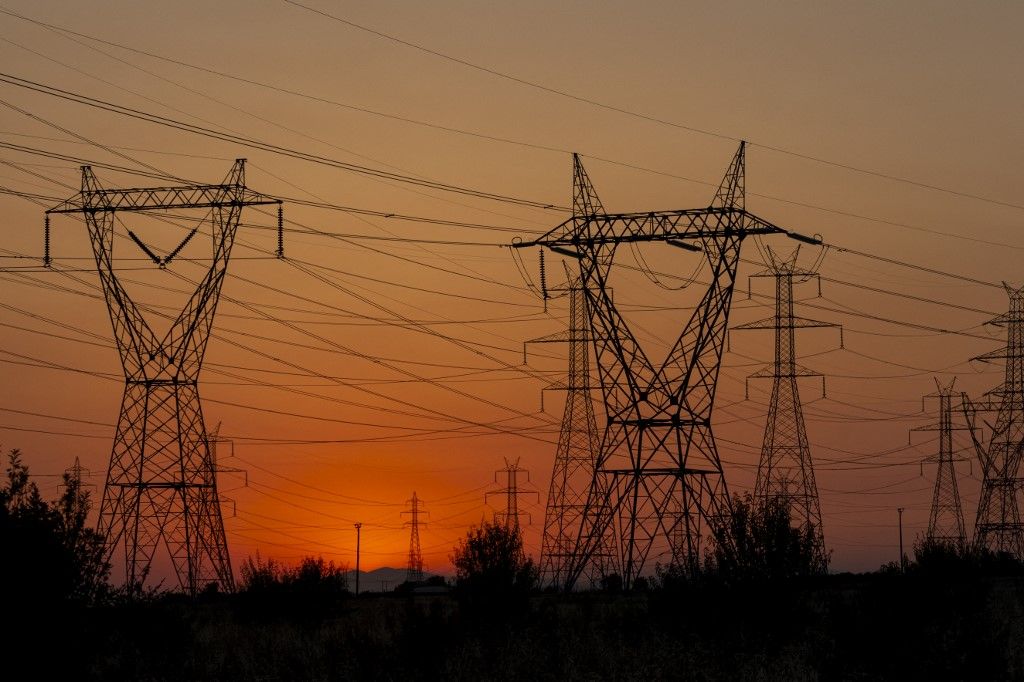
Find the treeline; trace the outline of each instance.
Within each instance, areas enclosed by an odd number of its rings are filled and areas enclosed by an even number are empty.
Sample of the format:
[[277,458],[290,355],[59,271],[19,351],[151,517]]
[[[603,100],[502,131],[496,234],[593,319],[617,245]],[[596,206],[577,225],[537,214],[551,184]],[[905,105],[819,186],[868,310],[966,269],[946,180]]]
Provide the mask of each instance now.
[[[0,578],[9,589],[9,599],[22,603],[100,604],[133,599],[154,599],[160,592],[109,585],[110,566],[104,559],[104,539],[86,522],[92,505],[92,495],[72,473],[64,473],[57,500],[45,501],[17,449],[8,453],[4,484],[0,490],[0,544],[9,560],[0,562]],[[677,589],[687,585],[738,585],[808,578],[825,575],[830,556],[821,556],[814,543],[814,528],[793,526],[789,507],[779,499],[758,504],[749,494],[732,499],[732,514],[711,539],[699,565],[658,565],[654,575],[636,578],[632,590]],[[469,529],[450,555],[456,572],[451,586],[465,609],[489,608],[501,601],[510,610],[540,588],[536,565],[526,556],[518,527],[486,522]],[[239,591],[253,600],[302,603],[346,598],[351,595],[348,566],[309,556],[293,567],[258,555],[247,558],[240,568]],[[947,575],[951,577],[1024,575],[1024,565],[1012,556],[918,539],[909,562],[884,564],[878,571],[884,574]],[[620,576],[608,575],[594,588],[613,593],[623,590]],[[410,593],[415,585],[399,585],[396,592]],[[443,579],[433,578],[433,586],[445,585]]]
[[255,556],[242,563],[237,594],[208,592],[193,600],[172,592],[111,589],[100,537],[85,524],[92,500],[80,482],[66,476],[56,500],[44,501],[17,452],[12,452],[0,496],[0,528],[5,614],[15,634],[6,641],[13,679],[64,676],[80,679],[210,680],[375,679],[666,679],[697,680],[1024,679],[1024,572],[1013,558],[919,542],[906,568],[893,563],[870,575],[824,575],[809,530],[794,528],[785,505],[757,505],[748,497],[734,499],[734,514],[697,567],[663,566],[627,589],[612,575],[598,589],[569,594],[543,591],[517,528],[488,522],[470,529],[451,553],[456,575],[445,590],[422,594],[412,584],[385,595],[353,596],[346,567],[312,556],[293,566]]

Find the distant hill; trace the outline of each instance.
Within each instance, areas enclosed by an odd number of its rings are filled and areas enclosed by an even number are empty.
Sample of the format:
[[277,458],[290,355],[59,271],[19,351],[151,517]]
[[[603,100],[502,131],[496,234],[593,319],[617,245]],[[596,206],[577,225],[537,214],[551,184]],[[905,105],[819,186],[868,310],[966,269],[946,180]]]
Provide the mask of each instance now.
[[[368,592],[391,591],[406,580],[406,568],[381,567],[370,571],[359,571],[360,592]],[[355,590],[355,571],[349,571],[348,586],[350,590]],[[424,573],[424,580],[438,574]]]

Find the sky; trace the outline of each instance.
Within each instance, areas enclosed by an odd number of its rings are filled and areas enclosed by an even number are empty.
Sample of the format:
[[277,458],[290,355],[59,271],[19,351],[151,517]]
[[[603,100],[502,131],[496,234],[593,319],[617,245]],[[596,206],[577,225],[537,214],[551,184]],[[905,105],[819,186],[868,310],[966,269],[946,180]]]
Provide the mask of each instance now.
[[[907,544],[926,528],[934,474],[935,434],[908,431],[936,420],[935,377],[977,396],[1000,383],[1002,367],[969,360],[1000,346],[1002,329],[983,324],[1008,305],[1000,281],[1024,284],[1020,267],[1024,146],[1021,26],[1024,10],[1015,3],[664,2],[370,3],[285,2],[40,3],[0,0],[0,73],[265,144],[214,140],[0,82],[0,386],[0,447],[18,449],[51,496],[64,469],[78,456],[100,497],[124,381],[83,223],[68,216],[52,219],[53,271],[41,270],[44,209],[77,192],[85,159],[106,187],[141,187],[157,182],[132,170],[219,183],[236,158],[247,157],[247,185],[285,200],[285,260],[276,260],[275,215],[250,208],[244,213],[200,383],[206,421],[225,440],[218,447],[228,540],[234,564],[255,553],[292,562],[311,554],[354,565],[355,521],[362,522],[362,567],[404,566],[410,538],[402,513],[415,490],[429,514],[421,535],[427,571],[449,572],[452,547],[470,525],[496,512],[506,458],[530,472],[526,549],[537,557],[563,395],[542,389],[565,374],[565,346],[523,343],[566,328],[566,299],[540,300],[536,248],[512,257],[512,238],[530,239],[564,221],[571,200],[572,152],[578,152],[609,212],[706,207],[740,139],[747,140],[747,209],[779,226],[822,237],[828,248],[802,247],[801,265],[820,263],[821,296],[814,280],[797,285],[797,314],[843,325],[843,348],[834,329],[799,332],[801,363],[826,375],[826,393],[813,381],[800,385],[833,570],[870,570],[897,558],[897,507],[903,507]],[[700,290],[696,256],[652,245],[639,256],[623,251],[613,283],[617,304],[655,358],[675,340]],[[770,332],[732,333],[720,376],[714,423],[731,492],[752,490],[770,386],[744,379],[773,358]],[[122,233],[115,244],[118,271],[133,295],[158,314],[181,306],[201,272],[205,241],[195,239],[166,270],[156,269]],[[760,279],[759,245],[787,254],[796,243],[773,237],[745,243],[731,320],[733,326],[772,314],[771,283]],[[956,465],[968,528],[973,525],[981,469],[960,432]],[[133,227],[164,254],[181,241],[181,228],[139,218]],[[547,254],[548,286],[565,281],[559,257]],[[529,205],[444,190],[440,184],[529,201]],[[288,202],[289,198],[331,204],[331,210]],[[645,277],[643,261],[664,276]]]

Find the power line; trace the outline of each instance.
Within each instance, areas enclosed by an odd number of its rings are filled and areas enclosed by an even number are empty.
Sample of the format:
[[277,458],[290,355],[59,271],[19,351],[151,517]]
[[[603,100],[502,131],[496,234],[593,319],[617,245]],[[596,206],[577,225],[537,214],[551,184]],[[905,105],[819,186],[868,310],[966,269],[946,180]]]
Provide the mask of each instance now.
[[146,122],[283,156],[373,177],[489,200],[540,209],[566,210],[565,208],[551,203],[487,192],[452,184],[400,174],[351,163],[230,133],[226,133],[84,95],[6,73],[0,73],[0,82],[75,103]]
[[[291,95],[338,106],[398,121],[488,140],[568,154],[569,150],[460,129],[417,120],[373,110],[249,79],[145,51],[36,20],[0,8],[0,12],[46,28],[65,37],[73,35],[181,66],[213,74],[225,78]],[[770,195],[751,193],[750,195],[833,214],[972,242],[1023,250],[1023,246],[952,233],[821,206]],[[169,82],[190,92],[284,129],[349,153],[355,153],[238,108],[192,88],[170,80],[76,40],[68,38],[73,41],[119,62],[140,70],[153,77]],[[705,185],[714,186],[710,182],[694,179],[625,162],[586,154],[590,158],[615,165]],[[81,71],[72,66],[58,62],[68,68]],[[769,149],[779,149],[765,145],[759,145]],[[797,155],[806,158],[814,158],[804,155]]]
[[[609,111],[660,125],[732,142],[740,142],[742,138],[677,122],[638,112],[556,88],[471,62],[366,26],[293,0],[283,0],[284,2],[320,16],[375,36],[459,65],[528,87]],[[772,145],[748,141],[750,145],[792,157],[864,175],[1004,207],[1024,210],[1024,205],[1014,203],[944,187],[885,172],[868,169],[799,152]]]

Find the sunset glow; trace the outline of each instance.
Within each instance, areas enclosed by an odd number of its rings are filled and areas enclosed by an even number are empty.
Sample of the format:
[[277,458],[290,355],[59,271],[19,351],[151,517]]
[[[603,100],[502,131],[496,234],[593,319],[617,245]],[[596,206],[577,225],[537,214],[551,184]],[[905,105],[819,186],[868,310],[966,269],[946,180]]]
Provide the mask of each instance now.
[[[927,526],[935,473],[936,434],[909,431],[937,421],[936,378],[978,398],[1004,380],[1002,363],[970,361],[1005,344],[1005,328],[984,324],[1008,309],[1002,282],[1022,286],[1020,169],[1024,163],[1019,6],[1008,2],[975,14],[963,3],[846,4],[648,3],[641,14],[615,3],[474,3],[176,2],[156,11],[144,3],[38,3],[10,0],[0,10],[0,203],[3,209],[0,249],[0,446],[19,449],[49,496],[76,456],[99,504],[125,382],[85,225],[80,215],[54,215],[50,222],[51,269],[42,267],[44,212],[80,191],[81,165],[90,165],[106,189],[221,182],[237,158],[246,158],[246,186],[284,201],[284,258],[277,258],[277,208],[244,208],[199,382],[207,430],[218,428],[218,483],[232,564],[257,554],[291,564],[312,555],[355,567],[356,522],[361,523],[361,569],[407,566],[409,500],[415,492],[428,514],[420,531],[426,573],[451,575],[453,548],[469,527],[504,510],[502,469],[517,458],[524,470],[520,506],[526,551],[537,560],[564,396],[567,345],[529,342],[567,329],[567,298],[558,291],[579,269],[569,256],[546,250],[542,282],[538,248],[512,250],[569,219],[572,202],[572,153],[578,151],[608,214],[708,207],[740,140],[746,140],[746,208],[794,234],[819,236],[825,246],[802,243],[798,262],[821,276],[796,283],[796,314],[843,327],[801,330],[796,337],[798,362],[825,376],[800,382],[832,572],[867,571],[898,557],[897,507],[908,546]],[[210,263],[210,227],[203,209],[188,215],[118,214],[113,250],[118,275],[158,335],[168,328]],[[661,360],[674,343],[711,276],[701,254],[653,242],[620,247],[609,284],[617,306],[650,357]],[[753,491],[772,382],[746,378],[774,358],[772,331],[729,333],[717,386],[713,424],[730,493]],[[769,248],[785,256],[799,244],[778,234],[744,240],[728,328],[773,315],[774,283],[757,277]],[[956,432],[956,468],[970,536],[983,476],[968,434]],[[160,256],[170,254],[196,224],[200,230],[163,268],[138,243]],[[166,557],[153,564],[157,581],[173,575]],[[48,87],[94,99],[71,102]]]

